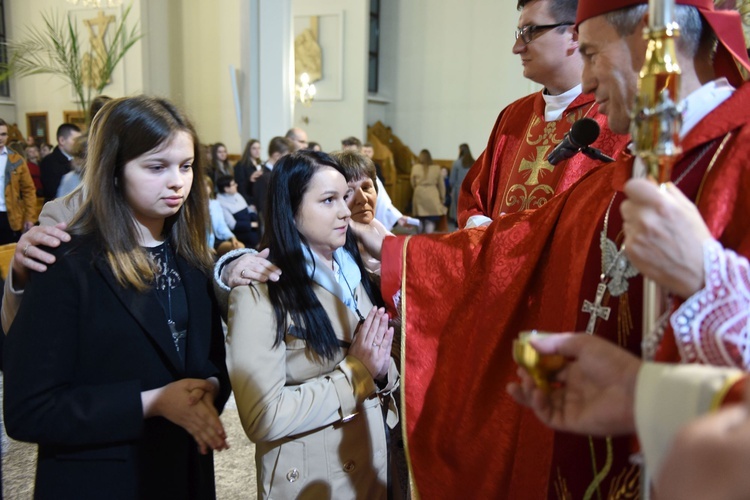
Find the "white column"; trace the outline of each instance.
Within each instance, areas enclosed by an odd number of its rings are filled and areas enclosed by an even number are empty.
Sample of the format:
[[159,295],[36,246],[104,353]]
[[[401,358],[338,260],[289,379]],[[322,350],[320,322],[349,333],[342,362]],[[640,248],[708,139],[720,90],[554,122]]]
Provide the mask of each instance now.
[[258,138],[261,142],[265,158],[268,143],[272,137],[285,134],[292,124],[294,98],[292,20],[291,0],[250,0],[241,4],[241,74],[240,91],[243,121],[241,137],[244,144],[249,138]]

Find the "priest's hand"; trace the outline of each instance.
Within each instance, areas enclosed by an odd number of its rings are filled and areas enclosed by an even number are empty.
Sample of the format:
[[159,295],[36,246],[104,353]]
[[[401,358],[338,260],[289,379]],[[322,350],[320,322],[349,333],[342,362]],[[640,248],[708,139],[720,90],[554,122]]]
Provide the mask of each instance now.
[[553,429],[569,432],[602,436],[635,433],[634,400],[637,376],[641,361],[630,353],[605,340],[585,334],[559,334],[531,340],[533,347],[541,354],[559,354],[568,359],[565,367],[556,374],[550,390],[546,392],[536,386],[527,372],[519,368],[520,383],[510,383],[506,389],[520,404],[530,407],[541,421]]
[[651,181],[644,179],[632,179],[625,184],[625,192],[628,198],[620,207],[623,223],[625,252],[635,267],[645,276],[655,281],[663,287],[683,298],[687,298],[701,289],[704,283],[703,251],[702,245],[711,235],[695,205],[674,185],[668,182],[662,190]]
[[391,234],[380,221],[374,219],[368,224],[361,223],[350,219],[349,225],[355,235],[365,249],[374,259],[381,260],[382,246],[385,237]]
[[687,425],[678,433],[655,481],[657,496],[661,500],[693,498],[732,499],[747,498],[750,487],[750,476],[747,472],[747,465],[750,461],[750,412],[746,404],[726,408],[714,414],[698,419]]

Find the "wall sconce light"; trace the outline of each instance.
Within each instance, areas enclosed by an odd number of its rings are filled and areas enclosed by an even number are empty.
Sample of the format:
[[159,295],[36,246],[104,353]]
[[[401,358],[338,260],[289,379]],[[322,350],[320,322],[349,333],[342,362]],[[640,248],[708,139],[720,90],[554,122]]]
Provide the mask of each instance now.
[[300,83],[296,85],[296,89],[297,97],[304,106],[309,107],[316,93],[315,85],[310,83],[310,78],[308,73],[302,73],[299,79]]

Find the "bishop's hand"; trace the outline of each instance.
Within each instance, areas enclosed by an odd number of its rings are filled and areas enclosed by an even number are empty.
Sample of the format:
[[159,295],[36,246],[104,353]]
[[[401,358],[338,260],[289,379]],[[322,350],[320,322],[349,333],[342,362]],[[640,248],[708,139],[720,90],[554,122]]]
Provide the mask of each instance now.
[[541,421],[553,429],[569,432],[602,436],[635,433],[634,408],[634,396],[637,376],[641,361],[625,350],[605,340],[585,334],[557,334],[531,340],[532,345],[541,354],[558,354],[568,358],[565,367],[557,373],[551,388],[546,392],[535,386],[531,376],[522,369],[518,371],[521,382],[508,384],[507,390],[520,404],[530,407]]
[[701,289],[704,283],[703,251],[702,243],[712,237],[695,205],[674,185],[670,183],[661,188],[651,181],[644,179],[632,179],[625,184],[625,192],[628,198],[620,206],[623,224],[625,252],[632,263],[644,276],[653,280],[661,286],[683,298],[687,298]]

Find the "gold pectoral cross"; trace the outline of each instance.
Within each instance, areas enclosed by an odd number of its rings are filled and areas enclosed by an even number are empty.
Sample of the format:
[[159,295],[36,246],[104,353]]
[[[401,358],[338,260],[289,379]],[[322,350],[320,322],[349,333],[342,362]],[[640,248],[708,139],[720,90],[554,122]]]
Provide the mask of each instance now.
[[519,172],[530,171],[529,178],[525,181],[525,185],[532,186],[539,184],[539,174],[544,170],[551,172],[556,168],[546,160],[546,155],[551,146],[547,145],[548,146],[537,146],[537,157],[532,161],[526,160],[522,160],[519,167]]

